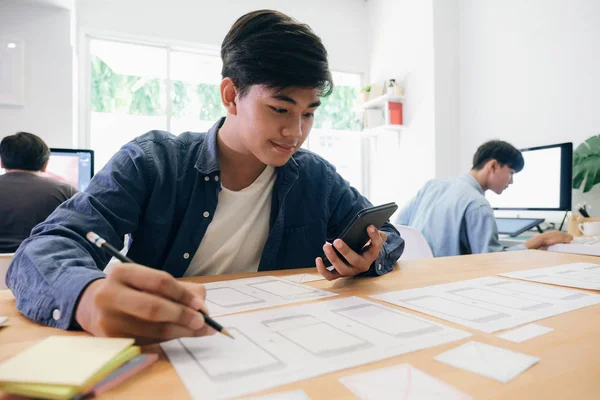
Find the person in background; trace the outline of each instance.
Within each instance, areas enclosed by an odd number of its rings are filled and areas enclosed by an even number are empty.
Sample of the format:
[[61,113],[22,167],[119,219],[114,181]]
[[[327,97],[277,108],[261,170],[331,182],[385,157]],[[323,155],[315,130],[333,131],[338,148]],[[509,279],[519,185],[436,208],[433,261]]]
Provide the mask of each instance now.
[[[399,213],[396,221],[397,225],[405,225],[415,228],[423,234],[430,246],[435,257],[496,252],[505,250],[499,240],[498,232],[492,208],[484,195],[488,189],[500,195],[513,181],[513,175],[524,169],[524,160],[520,151],[505,141],[493,140],[480,145],[473,158],[473,167],[469,173],[449,180],[429,180],[418,193]],[[571,235],[557,231],[552,231],[536,235],[524,243],[505,249],[508,250],[541,249],[557,243],[569,243],[573,239]]]
[[43,140],[34,134],[22,132],[6,137],[0,142],[0,164],[6,173],[0,176],[0,253],[13,253],[30,234],[31,230],[38,224],[44,221],[59,205],[73,196],[78,191],[70,185],[40,175],[46,170],[50,154],[50,150]]
[[[146,343],[211,333],[197,309],[204,308],[205,288],[201,285],[174,279],[181,277],[315,267],[328,280],[359,275],[380,276],[390,271],[405,247],[399,233],[389,222],[379,230],[369,226],[370,246],[359,255],[338,238],[345,226],[370,202],[344,180],[326,160],[301,148],[310,131],[321,99],[334,89],[326,51],[320,38],[308,26],[274,10],[258,10],[240,17],[227,33],[221,46],[222,70],[220,97],[227,114],[206,133],[185,132],[177,136],[161,131],[150,132],[126,144],[92,180],[86,190],[62,206],[34,231],[18,250],[7,273],[7,284],[16,296],[18,309],[31,319],[60,329],[81,328],[97,336],[127,336]],[[85,239],[91,230],[119,249],[123,247],[123,236],[131,233],[132,241],[127,256],[139,264],[120,264],[103,273],[110,256]],[[321,257],[325,253],[335,269],[327,270]],[[334,245],[350,264],[336,257]]]

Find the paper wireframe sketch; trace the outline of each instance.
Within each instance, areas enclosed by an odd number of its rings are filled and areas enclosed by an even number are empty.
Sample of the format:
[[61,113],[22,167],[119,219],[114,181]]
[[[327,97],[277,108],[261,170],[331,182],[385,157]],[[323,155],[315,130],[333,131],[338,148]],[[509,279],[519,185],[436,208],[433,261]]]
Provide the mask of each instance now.
[[434,357],[435,360],[484,376],[494,379],[503,383],[509,382],[526,370],[541,360],[537,357],[534,357],[529,355],[508,350],[474,341],[472,341]]
[[337,294],[272,276],[240,279],[208,283],[204,285],[207,293],[206,304],[211,316],[217,316],[281,305],[289,304],[304,301],[337,296]]
[[510,328],[595,304],[600,304],[600,295],[591,294],[573,290],[532,283],[490,277],[482,278],[414,289],[396,291],[377,295],[371,297],[483,331],[490,333]]
[[501,333],[496,335],[497,337],[517,343],[520,343],[553,331],[555,329],[535,324],[529,324],[510,331]]
[[470,337],[469,333],[452,328],[364,299],[350,297],[345,298],[222,317],[218,321],[234,336],[235,340],[220,335],[198,338],[184,338],[163,343],[162,347],[193,398],[229,398],[248,394],[335,371]]
[[422,399],[433,400],[471,400],[470,396],[408,364],[401,364],[394,366],[342,377],[338,380],[361,400],[418,400]]
[[310,400],[310,397],[302,390],[297,390],[293,391],[289,391],[272,394],[268,395],[260,396],[249,398],[246,400]]
[[281,279],[282,279],[298,283],[306,283],[315,281],[324,280],[325,278],[320,275],[314,274],[294,274],[296,275],[292,275],[282,276]]
[[498,275],[524,280],[577,288],[595,290],[600,290],[600,264],[584,263],[574,263],[562,265],[500,274]]

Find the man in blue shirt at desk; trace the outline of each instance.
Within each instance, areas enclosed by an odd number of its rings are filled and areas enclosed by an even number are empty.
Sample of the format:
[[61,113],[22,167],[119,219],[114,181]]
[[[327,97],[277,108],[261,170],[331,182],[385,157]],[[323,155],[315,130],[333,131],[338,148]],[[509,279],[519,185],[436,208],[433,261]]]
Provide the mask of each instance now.
[[[430,246],[435,257],[496,252],[505,250],[499,241],[498,233],[493,211],[484,194],[487,189],[500,195],[513,181],[513,175],[524,168],[524,160],[520,151],[505,141],[492,140],[480,146],[474,156],[472,169],[468,174],[449,180],[430,180],[402,210],[396,219],[397,224],[413,227],[423,234]],[[553,231],[538,235],[519,245],[512,247],[506,250],[541,249],[557,243],[567,243],[572,240],[572,236],[563,232]]]
[[[324,45],[310,28],[277,11],[263,10],[245,14],[234,24],[222,43],[223,79],[220,85],[221,100],[228,113],[206,133],[185,132],[178,136],[160,131],[150,132],[125,145],[93,179],[86,191],[73,197],[36,228],[17,251],[6,280],[16,297],[18,310],[35,321],[65,329],[78,326],[95,335],[134,337],[143,341],[158,341],[210,333],[198,309],[204,308],[204,286],[177,281],[175,277],[298,268],[314,266],[328,280],[361,274],[375,276],[388,273],[403,251],[403,239],[390,223],[380,229],[369,226],[370,247],[358,255],[337,237],[359,210],[372,205],[339,175],[331,164],[314,154],[300,148],[311,129],[320,98],[331,93],[333,84]],[[128,256],[140,264],[120,264],[105,275],[103,271],[109,260],[108,255],[84,239],[91,230],[121,249],[124,235],[133,235]],[[336,269],[328,271],[320,257],[324,252]],[[350,262],[348,266],[336,256],[331,244]]]

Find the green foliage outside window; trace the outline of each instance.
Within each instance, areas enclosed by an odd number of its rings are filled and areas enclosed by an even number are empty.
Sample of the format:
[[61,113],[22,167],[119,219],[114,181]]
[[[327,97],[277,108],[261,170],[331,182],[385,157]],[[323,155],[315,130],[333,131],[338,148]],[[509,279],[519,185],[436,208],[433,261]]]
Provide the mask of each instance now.
[[[118,110],[125,111],[129,114],[155,116],[164,115],[166,108],[161,99],[165,90],[160,79],[155,79],[117,74],[105,63],[99,57],[93,56],[91,69],[92,101],[92,112],[114,112]],[[171,84],[171,108],[173,117],[180,117],[197,115],[199,120],[208,121],[213,121],[225,115],[225,110],[221,103],[219,85],[190,83],[174,80]],[[316,112],[314,127],[339,130],[361,130],[361,124],[358,113],[353,110],[360,89],[344,86],[337,86],[331,95],[322,99],[322,104]]]

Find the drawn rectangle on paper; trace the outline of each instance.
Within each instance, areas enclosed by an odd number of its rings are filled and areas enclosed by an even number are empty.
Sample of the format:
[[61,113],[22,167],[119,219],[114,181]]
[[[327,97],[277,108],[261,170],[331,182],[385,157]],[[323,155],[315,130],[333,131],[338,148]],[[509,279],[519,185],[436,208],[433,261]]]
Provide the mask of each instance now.
[[[193,348],[193,342],[185,338],[180,340],[188,352],[195,360],[208,376],[217,381],[222,380],[226,380],[252,374],[261,373],[282,367],[283,363],[273,355],[258,345],[250,338],[235,328],[227,328],[230,333],[235,337],[235,340],[224,338],[231,341],[226,350],[220,349],[220,352],[213,352],[209,349],[200,351]],[[235,357],[236,363],[227,362],[231,356]]]
[[542,297],[561,300],[576,300],[587,295],[583,293],[575,293],[572,291],[540,285],[535,285],[512,281],[506,280],[508,281],[490,284],[486,286],[508,290],[514,292],[528,294],[533,294]]
[[278,334],[313,354],[325,357],[367,348],[373,345],[363,339],[341,330],[327,323],[317,319],[309,315],[296,315],[275,320],[263,321],[266,326],[277,329]]
[[451,290],[447,292],[461,297],[486,303],[499,305],[510,308],[522,310],[534,310],[550,306],[551,304],[523,298],[508,295],[491,291],[475,288],[464,288],[462,289]]
[[381,307],[375,305],[365,304],[334,310],[333,312],[388,335],[399,337],[412,337],[424,334],[443,330],[443,328],[420,318],[412,317],[391,310],[387,308]]
[[250,284],[249,286],[266,292],[271,294],[285,299],[297,297],[305,295],[312,295],[318,291],[309,286],[303,286],[295,285],[291,284],[286,281],[282,280],[272,280],[274,281],[260,282],[262,283]]
[[224,287],[220,288],[207,289],[207,297],[206,302],[213,303],[221,307],[227,308],[232,307],[237,307],[243,305],[247,305],[263,303],[264,300],[258,298],[242,292],[233,288]]
[[509,315],[500,312],[466,304],[459,302],[435,296],[422,296],[409,299],[403,299],[403,301],[422,308],[450,316],[476,322],[487,322],[509,317]]

